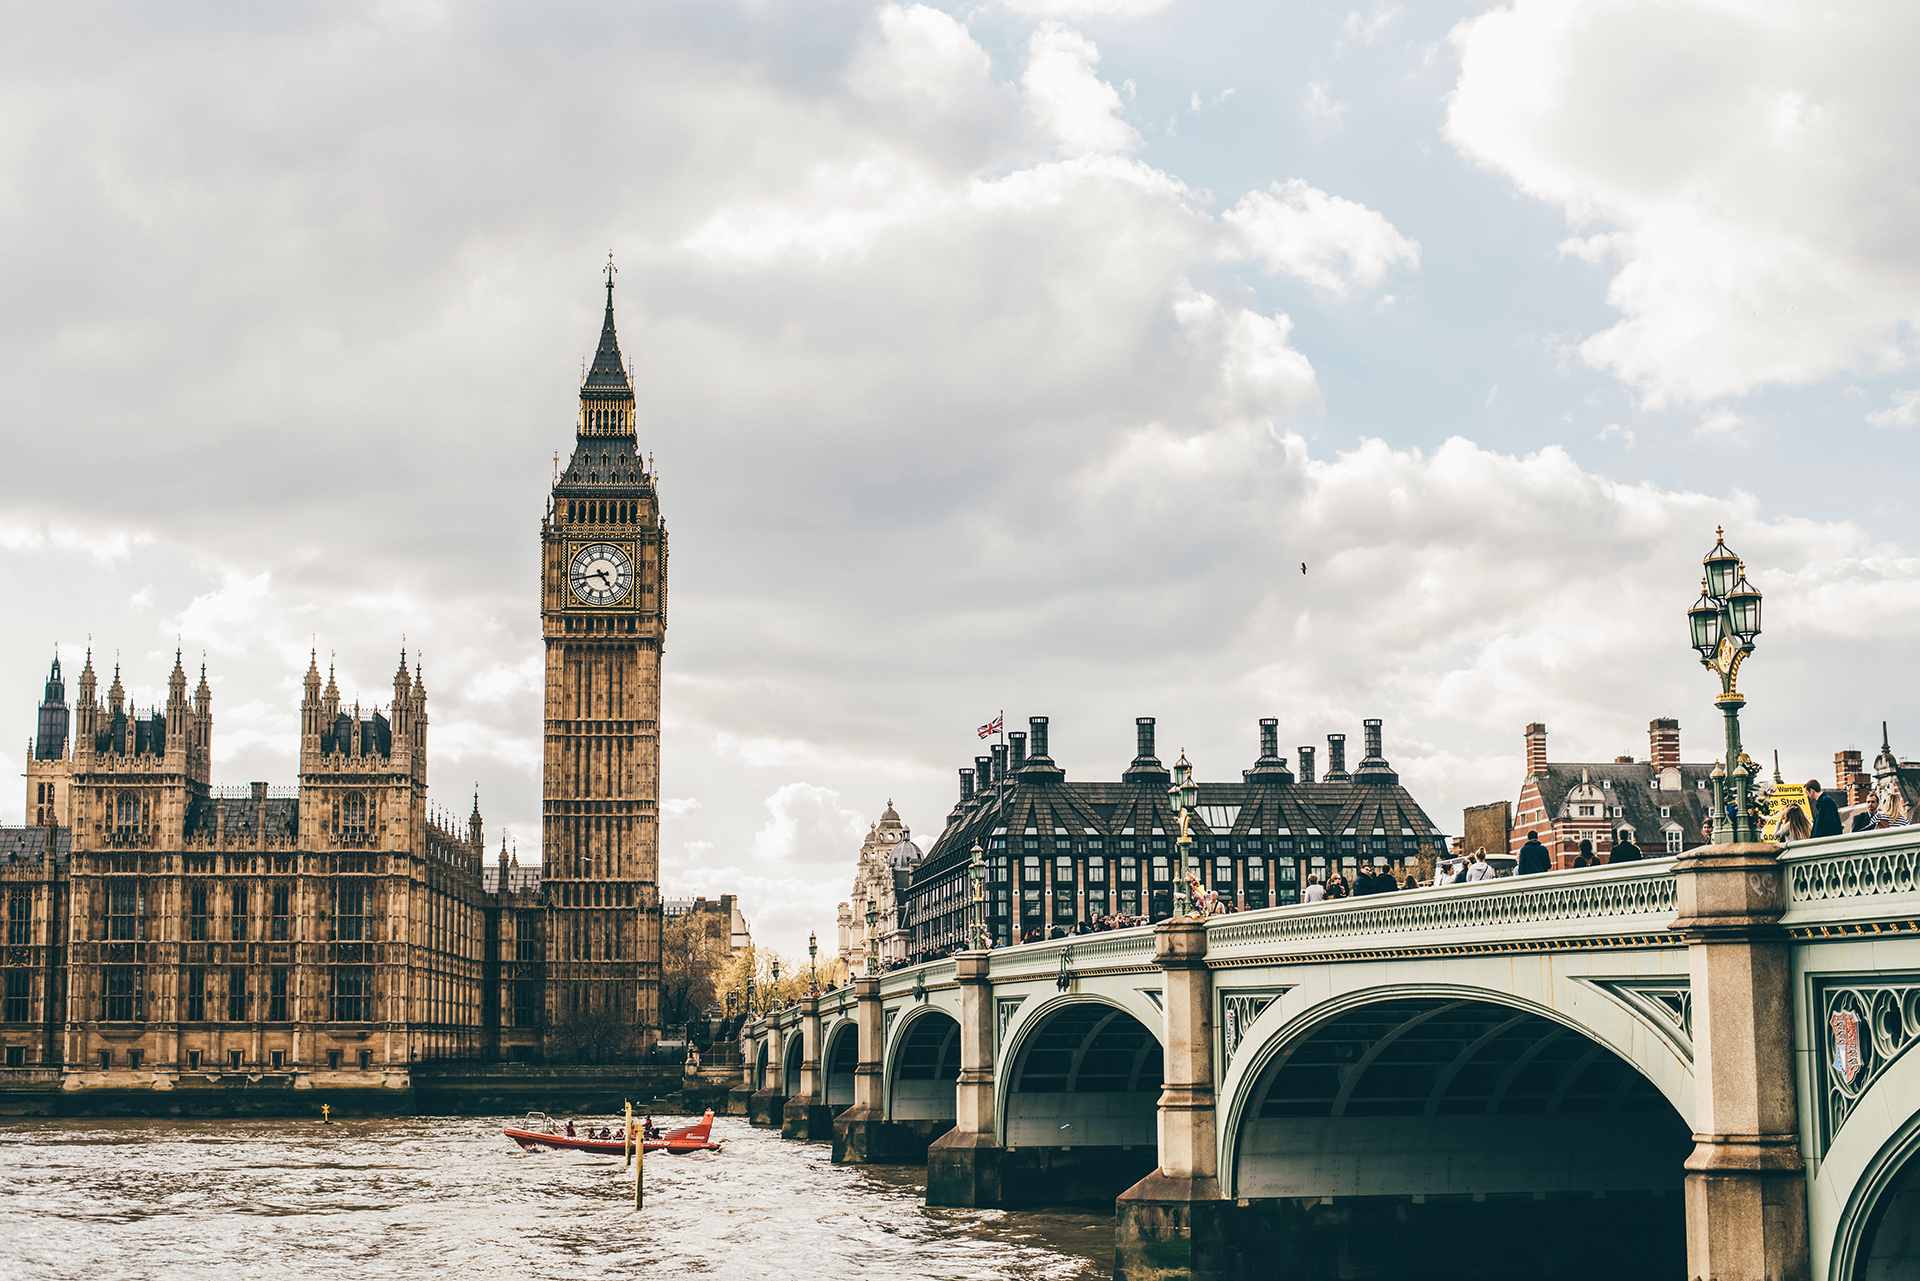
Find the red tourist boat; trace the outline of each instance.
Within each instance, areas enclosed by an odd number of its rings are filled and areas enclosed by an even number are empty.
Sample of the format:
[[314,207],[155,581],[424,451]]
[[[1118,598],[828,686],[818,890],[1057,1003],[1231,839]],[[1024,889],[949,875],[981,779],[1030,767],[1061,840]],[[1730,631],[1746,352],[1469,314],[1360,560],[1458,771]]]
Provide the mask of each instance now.
[[[618,1125],[608,1128],[611,1138],[595,1138],[582,1134],[568,1135],[563,1126],[544,1114],[534,1113],[529,1115],[522,1127],[506,1127],[503,1133],[527,1150],[570,1150],[617,1156],[623,1155],[628,1150]],[[645,1152],[664,1152],[671,1155],[683,1155],[703,1151],[720,1151],[720,1145],[709,1138],[714,1115],[710,1108],[698,1122],[669,1132],[661,1137],[646,1140],[643,1145]]]

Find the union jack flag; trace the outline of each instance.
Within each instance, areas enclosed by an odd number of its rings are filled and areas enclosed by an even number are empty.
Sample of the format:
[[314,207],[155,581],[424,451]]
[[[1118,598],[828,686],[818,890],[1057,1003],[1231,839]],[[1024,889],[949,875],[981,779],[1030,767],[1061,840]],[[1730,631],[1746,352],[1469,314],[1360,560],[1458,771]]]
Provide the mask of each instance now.
[[1858,1016],[1853,1010],[1841,1010],[1831,1014],[1830,1025],[1834,1042],[1832,1066],[1847,1085],[1851,1084],[1864,1065],[1860,1049]]
[[983,739],[995,733],[1002,731],[1004,724],[1003,713],[977,729],[978,737]]

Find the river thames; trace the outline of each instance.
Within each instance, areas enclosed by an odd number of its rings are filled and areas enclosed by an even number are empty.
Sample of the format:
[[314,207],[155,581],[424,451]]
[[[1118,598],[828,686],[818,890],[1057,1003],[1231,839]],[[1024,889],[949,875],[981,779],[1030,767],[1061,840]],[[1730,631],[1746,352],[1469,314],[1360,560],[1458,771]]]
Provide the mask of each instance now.
[[717,1119],[713,1133],[723,1153],[647,1159],[646,1208],[635,1214],[622,1160],[574,1153],[524,1153],[500,1133],[513,1118],[348,1119],[327,1127],[308,1121],[31,1120],[0,1126],[0,1278],[290,1278],[343,1273],[363,1278],[453,1274],[478,1278],[685,1276],[868,1279],[1025,1278],[1070,1281],[1111,1275],[1114,1218],[1100,1214],[929,1209],[923,1203],[923,1167],[835,1167],[824,1144],[791,1142],[732,1117]]

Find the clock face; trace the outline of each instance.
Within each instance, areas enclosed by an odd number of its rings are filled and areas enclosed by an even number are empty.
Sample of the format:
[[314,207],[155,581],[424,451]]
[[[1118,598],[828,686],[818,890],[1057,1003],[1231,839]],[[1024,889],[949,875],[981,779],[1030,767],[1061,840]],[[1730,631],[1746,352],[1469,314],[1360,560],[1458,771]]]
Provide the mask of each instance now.
[[568,577],[571,590],[576,599],[588,605],[607,606],[617,604],[630,594],[632,579],[632,564],[625,550],[610,544],[596,543],[581,548],[574,556],[569,567]]

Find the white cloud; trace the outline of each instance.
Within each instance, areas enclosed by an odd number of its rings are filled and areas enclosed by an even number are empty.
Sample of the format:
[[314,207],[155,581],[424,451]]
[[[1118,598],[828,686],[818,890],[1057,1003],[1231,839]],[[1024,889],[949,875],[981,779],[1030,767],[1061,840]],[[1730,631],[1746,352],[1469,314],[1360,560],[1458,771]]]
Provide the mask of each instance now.
[[1730,410],[1722,408],[1714,410],[1706,415],[1696,429],[1696,434],[1702,436],[1736,436],[1743,421],[1740,415]]
[[1920,389],[1898,390],[1893,395],[1893,403],[1889,408],[1866,415],[1866,422],[1876,427],[1911,427],[1920,422]]
[[[157,23],[104,42],[50,16],[16,22],[0,51],[0,100],[14,108],[0,176],[35,199],[0,204],[0,268],[33,318],[0,353],[9,420],[60,427],[13,434],[0,490],[0,564],[19,609],[0,633],[0,726],[24,741],[53,640],[124,651],[127,682],[144,704],[163,692],[177,630],[193,629],[216,689],[216,782],[291,781],[301,675],[316,643],[349,698],[385,701],[403,633],[431,691],[433,795],[463,813],[477,779],[488,824],[537,862],[543,725],[536,546],[551,451],[570,447],[578,360],[600,330],[596,260],[616,250],[620,333],[641,385],[643,449],[658,452],[673,546],[672,626],[663,658],[662,880],[669,893],[741,893],[758,938],[793,953],[846,896],[859,838],[890,796],[925,843],[940,827],[986,715],[1052,714],[1054,754],[1074,778],[1115,777],[1132,755],[1132,716],[1154,714],[1209,778],[1232,778],[1252,759],[1256,717],[1280,715],[1289,745],[1383,714],[1393,763],[1443,826],[1466,804],[1512,794],[1519,725],[1544,715],[1568,749],[1635,750],[1647,717],[1682,708],[1690,735],[1709,732],[1712,696],[1682,639],[1646,625],[1690,603],[1698,554],[1724,522],[1768,596],[1769,630],[1750,674],[1754,737],[1814,766],[1914,653],[1913,557],[1848,525],[1784,519],[1780,486],[1718,496],[1615,482],[1558,451],[1308,445],[1322,393],[1308,358],[1318,307],[1277,314],[1232,275],[1258,266],[1367,303],[1420,264],[1419,247],[1374,210],[1301,183],[1264,187],[1225,213],[1141,151],[1084,38],[1062,28],[1028,48],[1029,23],[988,38],[933,10],[892,5],[786,43],[765,34],[778,9],[707,7],[695,37],[686,11],[629,5],[582,38],[560,25],[532,51],[458,5],[378,32],[327,11],[203,37]],[[1829,128],[1818,93],[1767,104],[1768,127]],[[31,478],[70,473],[75,435],[89,440],[79,483],[48,488]],[[164,509],[159,542],[111,534]],[[594,199],[558,199],[591,173]]]
[[1177,0],[1007,0],[1007,6],[1015,11],[1055,18],[1105,17],[1131,18],[1150,15],[1170,6]]
[[963,24],[943,12],[921,5],[886,5],[876,12],[876,29],[856,51],[845,76],[848,86],[863,98],[885,107],[919,109],[937,115],[954,115],[972,108],[991,95],[991,60]]
[[765,805],[772,816],[753,838],[752,851],[756,859],[779,864],[844,864],[857,852],[867,826],[859,813],[841,806],[839,794],[832,789],[797,781],[783,786],[766,798]]
[[1342,25],[1342,37],[1344,41],[1365,44],[1375,44],[1405,13],[1405,5],[1391,5],[1377,4],[1370,13],[1363,16],[1358,10],[1350,11]]
[[1313,124],[1322,128],[1337,128],[1342,122],[1345,114],[1352,109],[1349,104],[1334,97],[1330,84],[1323,81],[1311,81],[1302,100],[1302,110]]
[[1221,220],[1237,235],[1241,248],[1271,271],[1292,275],[1327,293],[1342,297],[1355,288],[1368,288],[1378,283],[1392,266],[1419,267],[1419,245],[1396,230],[1384,216],[1364,205],[1334,196],[1295,179],[1244,196]]
[[1598,229],[1562,245],[1562,252],[1619,264],[1606,296],[1622,319],[1580,345],[1583,359],[1634,387],[1649,404],[1708,401],[1770,385],[1805,384],[1846,370],[1898,368],[1913,359],[1912,327],[1920,322],[1920,251],[1908,230],[1920,219],[1920,187],[1889,180],[1920,144],[1920,121],[1910,109],[1911,50],[1920,39],[1920,9],[1896,2],[1835,7],[1807,0],[1760,6],[1701,0],[1518,0],[1460,24],[1452,34],[1462,71],[1449,101],[1446,134],[1464,154],[1508,175],[1524,192],[1561,206],[1575,227]]
[[1118,92],[1094,73],[1100,54],[1091,40],[1055,21],[1043,22],[1028,41],[1028,62],[1021,81],[1028,98],[1028,109],[1040,128],[1055,141],[1057,154],[1069,156],[1099,153],[1115,154],[1129,152],[1141,145],[1140,134],[1120,117],[1122,105]]

